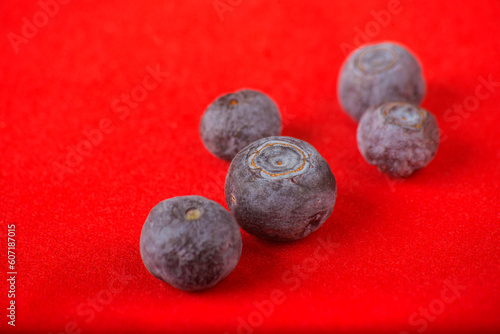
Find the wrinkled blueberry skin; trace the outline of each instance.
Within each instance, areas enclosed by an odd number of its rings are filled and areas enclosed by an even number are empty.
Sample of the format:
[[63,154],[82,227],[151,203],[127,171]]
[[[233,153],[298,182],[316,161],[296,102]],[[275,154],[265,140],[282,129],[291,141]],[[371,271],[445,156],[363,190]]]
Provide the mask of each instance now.
[[395,101],[408,102],[414,104],[419,104],[425,96],[426,87],[420,66],[416,58],[402,46],[387,42],[360,47],[349,56],[342,67],[338,81],[338,95],[341,106],[354,120],[359,121],[363,113],[370,107],[379,105],[384,102]]
[[[184,196],[171,198],[161,202],[154,207],[149,214],[143,227],[140,239],[140,246],[141,256],[145,266],[150,273],[157,278],[181,290],[190,291],[202,290],[212,287],[225,277],[235,268],[241,255],[242,243],[240,230],[234,218],[220,204],[199,196]],[[200,213],[196,220],[189,216],[190,212]]]
[[404,103],[385,103],[376,108],[369,108],[359,121],[357,132],[357,141],[359,150],[367,162],[378,167],[380,171],[396,178],[409,177],[415,170],[425,167],[435,156],[439,142],[439,130],[435,117],[429,112],[412,104]]
[[295,240],[305,237],[320,227],[332,213],[336,198],[336,180],[324,158],[309,143],[290,137],[275,136],[261,139],[251,144],[238,153],[231,163],[225,182],[225,198],[230,211],[242,229],[251,234],[264,239],[279,241],[288,241]]
[[206,110],[201,120],[200,127],[200,132],[202,140],[206,148],[213,154],[222,159],[230,161],[243,148],[254,141],[266,137],[280,135],[282,127],[280,113],[275,103],[263,93],[251,90],[241,90],[241,91],[221,96],[214,101]]

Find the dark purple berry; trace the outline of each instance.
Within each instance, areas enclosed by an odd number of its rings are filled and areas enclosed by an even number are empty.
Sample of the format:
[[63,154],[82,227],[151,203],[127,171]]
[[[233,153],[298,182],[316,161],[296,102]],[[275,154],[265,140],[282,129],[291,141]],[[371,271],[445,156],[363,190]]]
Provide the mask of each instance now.
[[434,157],[438,147],[439,139],[439,131],[435,117],[427,111],[414,105],[406,103],[398,103],[388,102],[376,108],[369,108],[358,123],[357,136],[358,148],[365,159],[368,163],[378,166],[379,170],[394,177],[406,177],[412,174],[415,170],[426,166]]
[[226,178],[225,189],[226,201],[230,211],[242,229],[249,233],[262,238],[283,241],[303,238],[320,227],[332,213],[336,198],[336,181],[327,162],[310,144],[294,138],[277,136],[261,139],[251,144],[238,153],[232,161]]
[[260,92],[249,90],[241,90],[241,91],[221,96],[212,103],[205,112],[202,118],[200,126],[200,132],[202,140],[206,148],[217,157],[229,161],[243,148],[254,141],[265,137],[281,135],[281,119],[280,114],[276,105],[271,99],[264,94]]
[[235,268],[241,255],[242,243],[240,230],[236,222],[227,210],[218,203],[199,196],[173,197],[161,202],[154,207],[149,214],[143,227],[140,240],[140,249],[143,262],[149,272],[157,278],[168,283],[177,288],[188,291],[200,290],[212,287],[225,277]]
[[396,44],[386,42],[362,47],[359,48],[349,55],[340,72],[338,83],[338,95],[341,106],[352,118],[358,121],[367,108],[380,105],[381,103],[393,101],[407,102],[418,105],[422,100],[425,94],[425,83],[419,63],[413,55],[405,48]]

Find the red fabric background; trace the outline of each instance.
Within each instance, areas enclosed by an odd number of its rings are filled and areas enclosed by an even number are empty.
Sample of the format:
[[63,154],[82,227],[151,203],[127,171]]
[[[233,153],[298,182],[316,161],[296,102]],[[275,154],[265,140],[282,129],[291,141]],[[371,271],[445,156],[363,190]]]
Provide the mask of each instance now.
[[[7,282],[1,283],[2,299],[0,331],[44,333],[177,332],[193,333],[358,332],[414,332],[500,332],[500,247],[499,162],[500,86],[484,87],[482,79],[500,82],[500,1],[480,1],[284,1],[220,0],[231,7],[219,17],[212,0],[154,1],[68,1],[44,23],[37,1],[0,1],[0,145],[1,265],[7,276],[7,224],[17,224],[16,328],[7,325]],[[160,201],[173,196],[195,194],[205,196],[224,205],[223,184],[228,165],[205,151],[198,134],[199,121],[206,106],[219,95],[245,87],[256,88],[270,95],[279,105],[284,121],[284,134],[308,141],[327,159],[339,185],[335,211],[321,229],[301,241],[284,244],[265,243],[243,232],[243,252],[238,267],[215,288],[201,293],[180,292],[152,277],[143,267],[139,252],[139,234],[149,210]],[[355,141],[356,124],[340,109],[336,95],[337,75],[344,58],[343,47],[361,41],[395,40],[408,46],[421,60],[429,90],[422,106],[436,114],[444,138],[432,163],[405,181],[391,181],[362,159]],[[12,34],[23,35],[24,18],[33,23],[33,15],[41,27],[16,48],[11,44]],[[140,94],[144,78],[150,89],[142,102],[121,103],[122,94]],[[155,88],[147,67],[164,71]],[[76,148],[90,151],[79,160],[71,156]],[[87,146],[85,133],[95,133],[95,145]],[[320,245],[333,242],[329,253]],[[105,126],[101,137],[92,130]],[[381,15],[390,6],[394,14]]]

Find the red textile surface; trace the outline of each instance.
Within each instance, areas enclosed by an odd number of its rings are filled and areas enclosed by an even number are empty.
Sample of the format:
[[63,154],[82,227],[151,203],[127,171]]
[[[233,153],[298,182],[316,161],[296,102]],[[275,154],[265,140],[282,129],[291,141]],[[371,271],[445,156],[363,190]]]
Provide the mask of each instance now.
[[[252,333],[297,332],[488,332],[500,332],[500,207],[499,203],[500,45],[500,1],[412,1],[408,0],[352,1],[197,1],[72,1],[47,8],[51,15],[40,15],[43,5],[34,1],[2,0],[0,6],[0,201],[2,282],[1,332],[65,333],[156,332]],[[244,233],[242,258],[234,271],[214,288],[198,294],[179,291],[152,277],[144,268],[139,253],[139,234],[149,210],[164,198],[195,193],[224,204],[223,185],[228,164],[212,156],[201,144],[197,127],[205,107],[219,95],[245,87],[258,89],[270,95],[279,105],[284,121],[284,134],[308,141],[327,159],[338,182],[338,199],[332,216],[318,231],[298,242],[279,244],[264,242]],[[338,70],[344,59],[343,49],[358,42],[394,40],[408,46],[421,59],[428,90],[422,106],[436,114],[444,138],[432,163],[405,181],[391,181],[362,159],[355,142],[356,125],[339,107],[336,92]],[[7,235],[9,225],[16,225],[16,327],[8,326]]]

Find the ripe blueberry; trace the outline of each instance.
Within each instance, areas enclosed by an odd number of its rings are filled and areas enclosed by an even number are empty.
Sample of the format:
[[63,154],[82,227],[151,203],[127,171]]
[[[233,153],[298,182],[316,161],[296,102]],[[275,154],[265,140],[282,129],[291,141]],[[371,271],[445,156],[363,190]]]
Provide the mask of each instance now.
[[427,111],[412,104],[387,102],[378,107],[369,108],[359,121],[357,132],[357,141],[359,150],[367,162],[378,166],[379,170],[395,177],[406,177],[412,174],[415,170],[426,166],[434,157],[438,147],[439,139],[439,131],[435,117]]
[[361,47],[349,55],[341,70],[338,81],[338,95],[341,106],[352,118],[358,121],[367,108],[380,105],[381,103],[393,101],[407,102],[417,104],[421,102],[425,94],[425,82],[421,72],[421,68],[415,57],[404,47],[387,42]]
[[201,120],[200,127],[200,132],[202,140],[205,146],[211,153],[220,158],[229,161],[243,148],[254,141],[261,138],[280,135],[281,131],[281,119],[280,114],[276,105],[272,100],[263,93],[251,90],[241,90],[241,91],[221,96],[214,101],[206,110]]
[[283,241],[303,238],[321,226],[332,213],[336,198],[336,181],[327,162],[310,144],[295,138],[275,136],[258,140],[249,145],[238,153],[232,161],[226,178],[225,189],[225,198],[230,211],[242,229],[249,233],[262,238]]
[[240,230],[232,215],[219,204],[200,196],[184,196],[171,198],[161,202],[154,207],[149,214],[143,227],[140,239],[140,246],[141,256],[145,266],[150,273],[157,278],[168,283],[177,288],[188,291],[200,290],[212,287],[225,277],[234,269],[238,262],[241,254],[242,243]]

